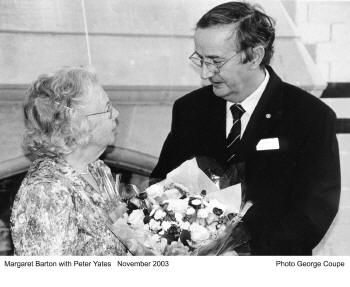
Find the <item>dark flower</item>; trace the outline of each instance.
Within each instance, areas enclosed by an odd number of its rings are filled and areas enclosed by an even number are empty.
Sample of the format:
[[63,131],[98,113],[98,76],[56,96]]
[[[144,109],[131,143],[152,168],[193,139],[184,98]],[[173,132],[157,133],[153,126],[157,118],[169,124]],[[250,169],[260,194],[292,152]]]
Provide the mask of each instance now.
[[146,214],[143,220],[144,224],[148,224],[152,218],[151,216],[147,215]]
[[168,221],[176,221],[175,212],[173,211],[166,211],[167,214],[166,215],[163,220]]
[[138,199],[145,200],[148,196],[149,195],[145,192],[141,192],[143,193],[139,193],[137,197]]
[[213,209],[213,213],[218,216],[221,216],[223,214],[223,210],[219,208],[215,207]]
[[189,231],[184,229],[183,229],[180,234],[180,240],[185,246],[189,246],[188,241],[192,240],[191,239],[191,235]]
[[164,236],[167,240],[167,243],[170,245],[172,241],[178,241],[178,240],[180,236],[180,231],[181,231],[180,227],[177,226],[173,224],[174,225],[171,225],[169,229],[165,232]]
[[167,210],[167,209],[169,205],[169,203],[163,203],[159,205],[164,209],[162,210]]
[[237,213],[229,213],[227,216],[230,221],[236,216],[237,216]]
[[129,200],[127,202],[127,214],[130,215],[134,209],[135,210],[139,209],[139,207],[135,204]]

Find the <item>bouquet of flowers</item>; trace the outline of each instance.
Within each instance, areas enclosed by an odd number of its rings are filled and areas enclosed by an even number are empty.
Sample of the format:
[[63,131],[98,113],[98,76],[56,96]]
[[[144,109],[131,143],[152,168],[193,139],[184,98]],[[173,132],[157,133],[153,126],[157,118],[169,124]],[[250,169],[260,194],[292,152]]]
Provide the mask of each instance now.
[[204,174],[192,160],[187,162],[169,174],[166,180],[151,186],[141,193],[135,186],[128,189],[122,196],[127,205],[127,212],[112,225],[113,232],[118,235],[131,252],[140,255],[186,255],[207,254],[211,253],[220,254],[227,249],[230,234],[250,206],[246,205],[244,209],[240,209],[241,202],[240,197],[241,193],[239,185],[221,190]]

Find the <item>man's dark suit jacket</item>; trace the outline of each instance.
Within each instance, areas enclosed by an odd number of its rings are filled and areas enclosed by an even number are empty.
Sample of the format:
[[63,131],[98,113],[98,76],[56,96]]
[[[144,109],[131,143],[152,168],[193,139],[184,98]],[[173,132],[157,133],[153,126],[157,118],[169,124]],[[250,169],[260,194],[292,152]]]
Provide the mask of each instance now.
[[[340,170],[338,146],[335,129],[336,115],[329,107],[313,96],[298,88],[282,81],[271,68],[267,67],[271,78],[251,117],[242,138],[238,160],[245,163],[245,176],[247,184],[245,199],[251,200],[254,204],[243,218],[244,225],[251,234],[251,255],[312,255],[312,249],[320,242],[338,211],[340,192]],[[212,86],[207,86],[190,93],[174,102],[171,130],[163,146],[158,163],[151,175],[152,178],[165,178],[167,173],[194,156],[209,156],[224,166],[225,160],[226,116],[226,102],[213,94]],[[280,146],[278,150],[257,151],[256,147],[259,141],[268,138],[278,138]]]

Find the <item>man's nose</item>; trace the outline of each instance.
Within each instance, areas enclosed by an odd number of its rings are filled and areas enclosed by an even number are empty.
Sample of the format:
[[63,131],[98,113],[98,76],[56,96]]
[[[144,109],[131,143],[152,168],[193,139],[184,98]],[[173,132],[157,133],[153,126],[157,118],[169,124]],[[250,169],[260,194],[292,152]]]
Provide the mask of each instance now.
[[208,68],[206,64],[204,63],[203,62],[201,69],[201,78],[205,80],[213,76],[214,72],[209,69]]

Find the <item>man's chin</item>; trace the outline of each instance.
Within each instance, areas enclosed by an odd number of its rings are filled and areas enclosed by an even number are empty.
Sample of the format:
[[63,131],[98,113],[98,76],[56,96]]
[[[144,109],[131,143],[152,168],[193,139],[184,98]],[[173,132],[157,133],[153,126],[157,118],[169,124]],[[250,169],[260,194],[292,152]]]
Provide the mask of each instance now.
[[229,93],[223,88],[213,86],[213,92],[216,96],[224,99],[229,96]]

